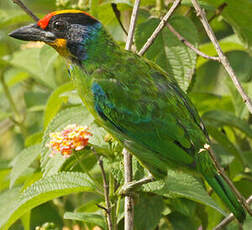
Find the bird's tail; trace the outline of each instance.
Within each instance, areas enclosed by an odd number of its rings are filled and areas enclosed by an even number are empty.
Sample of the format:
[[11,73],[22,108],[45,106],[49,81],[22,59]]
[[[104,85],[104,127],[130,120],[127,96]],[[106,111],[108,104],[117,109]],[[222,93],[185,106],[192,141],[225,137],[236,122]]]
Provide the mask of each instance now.
[[221,174],[219,174],[214,166],[213,162],[207,150],[206,151],[205,149],[200,151],[197,155],[197,165],[198,169],[202,174],[208,183],[218,195],[220,197],[227,207],[234,215],[238,220],[241,223],[243,223],[246,217],[246,214],[243,208],[239,202],[236,196]]

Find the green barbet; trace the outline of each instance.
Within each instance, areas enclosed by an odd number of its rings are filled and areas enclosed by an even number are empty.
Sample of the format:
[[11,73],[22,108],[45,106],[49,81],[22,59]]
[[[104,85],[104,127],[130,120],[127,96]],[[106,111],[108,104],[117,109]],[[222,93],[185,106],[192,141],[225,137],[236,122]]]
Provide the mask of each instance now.
[[205,145],[210,144],[207,132],[194,106],[186,94],[181,90],[173,76],[169,75],[157,65],[133,53],[123,50],[116,44],[100,22],[83,11],[73,10],[64,10],[50,13],[36,23],[15,30],[9,35],[15,38],[28,41],[43,41],[56,49],[60,54],[66,58],[70,66],[69,70],[78,90],[80,96],[86,106],[98,123],[114,136],[150,171],[152,175],[158,178],[165,176],[168,168],[197,169],[203,176],[239,221],[243,222],[245,218],[245,212],[229,186],[224,179],[217,171]]

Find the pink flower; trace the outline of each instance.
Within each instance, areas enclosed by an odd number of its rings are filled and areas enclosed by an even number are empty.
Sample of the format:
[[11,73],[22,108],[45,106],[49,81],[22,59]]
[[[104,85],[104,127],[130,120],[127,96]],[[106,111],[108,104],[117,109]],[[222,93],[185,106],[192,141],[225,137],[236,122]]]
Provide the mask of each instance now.
[[88,131],[90,129],[87,127],[79,126],[75,124],[70,124],[72,125],[69,125],[60,132],[56,132],[50,133],[50,141],[47,145],[51,150],[50,158],[51,156],[52,158],[55,154],[59,153],[63,155],[63,156],[67,158],[68,157],[72,154],[73,150],[78,151],[79,151],[85,148],[88,145],[89,137],[93,135]]

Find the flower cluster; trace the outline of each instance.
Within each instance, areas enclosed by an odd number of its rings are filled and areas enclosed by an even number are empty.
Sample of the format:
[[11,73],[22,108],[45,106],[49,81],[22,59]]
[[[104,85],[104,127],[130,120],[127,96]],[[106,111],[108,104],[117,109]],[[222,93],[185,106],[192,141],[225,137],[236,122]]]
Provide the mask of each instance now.
[[73,125],[69,125],[60,132],[56,132],[50,133],[50,141],[48,144],[48,146],[52,151],[50,155],[51,157],[58,153],[62,154],[64,157],[68,157],[72,154],[73,150],[78,151],[83,149],[88,145],[89,137],[93,135],[88,131],[88,127],[79,126],[75,124],[71,124]]

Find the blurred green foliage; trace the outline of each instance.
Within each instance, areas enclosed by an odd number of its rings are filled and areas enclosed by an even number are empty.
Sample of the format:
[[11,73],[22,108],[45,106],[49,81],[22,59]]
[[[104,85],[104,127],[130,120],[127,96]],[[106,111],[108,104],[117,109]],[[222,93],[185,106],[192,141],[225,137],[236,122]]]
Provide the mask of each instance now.
[[[123,229],[123,203],[117,192],[123,182],[123,172],[121,151],[123,146],[107,136],[105,131],[94,123],[93,118],[83,106],[70,80],[64,60],[51,48],[40,43],[18,41],[7,36],[10,31],[32,21],[21,9],[9,1],[0,1],[0,174],[0,226],[16,230],[39,229],[60,229],[64,226],[70,227],[77,223],[82,229],[93,229],[94,225],[107,230],[103,211],[96,204],[104,205],[104,198],[94,182],[87,179],[86,171],[92,174],[97,182],[102,184],[100,171],[96,158],[90,149],[81,152],[80,158],[85,168],[84,173],[74,157],[65,159],[60,156],[48,159],[49,151],[46,145],[49,139],[49,133],[60,130],[68,124],[75,123],[89,125],[94,135],[90,142],[103,155],[105,168],[110,183],[113,208],[114,222],[118,224],[118,229]],[[177,79],[180,85],[189,95],[203,119],[214,143],[214,149],[221,164],[237,187],[246,198],[252,194],[252,117],[227,74],[220,64],[200,57],[178,40],[166,27],[145,56],[158,64]],[[215,194],[209,196],[206,191],[210,192],[208,186],[203,184],[200,179],[186,174],[171,171],[165,180],[144,185],[136,197],[135,226],[137,230],[198,229],[200,225],[204,229],[212,229],[222,219],[225,208]],[[252,97],[252,59],[251,55],[252,39],[251,18],[252,4],[250,0],[237,1],[233,0],[204,0],[200,2],[221,45],[239,79],[250,97]],[[42,0],[27,0],[23,2],[40,17],[53,10],[71,8],[86,10],[99,19],[120,45],[124,47],[126,37],[113,12],[111,3],[116,3],[124,26],[128,28],[133,2],[129,0]],[[209,55],[216,55],[216,51],[208,39],[201,24],[196,16],[189,0],[184,0],[170,21],[174,28],[196,47]],[[143,0],[139,12],[135,37],[135,49],[140,49],[159,22],[159,17],[172,5],[166,0],[162,9],[157,9],[155,0]],[[134,179],[139,179],[146,175],[146,170],[133,158]],[[252,220],[249,216],[244,225],[244,229],[252,229]],[[225,229],[239,229],[235,221]],[[218,9],[223,3],[227,4],[220,13]]]

